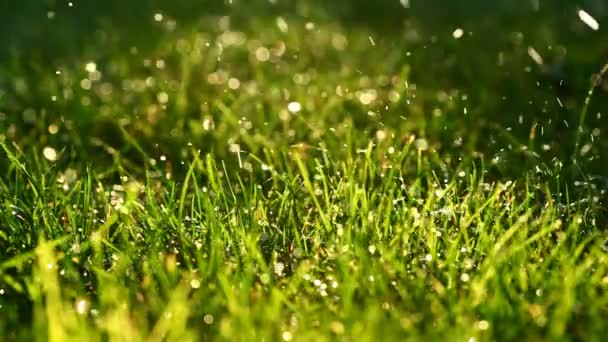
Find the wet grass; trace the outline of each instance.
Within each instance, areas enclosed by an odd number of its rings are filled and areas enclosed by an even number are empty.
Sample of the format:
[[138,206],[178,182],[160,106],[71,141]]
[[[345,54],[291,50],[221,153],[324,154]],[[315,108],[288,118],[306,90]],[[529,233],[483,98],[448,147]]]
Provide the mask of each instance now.
[[[503,7],[500,22],[483,19],[484,6],[470,12],[444,7],[449,25],[440,26],[429,19],[429,8],[410,9],[414,14],[388,16],[389,30],[375,17],[361,23],[362,7],[352,15],[339,4],[323,11],[312,5],[272,7],[266,13],[257,7],[213,8],[213,14],[195,15],[177,1],[173,12],[146,5],[134,17],[135,24],[109,23],[114,1],[106,9],[82,9],[80,22],[98,10],[103,13],[79,34],[68,8],[41,9],[23,5],[19,13],[31,13],[31,21],[12,18],[15,28],[31,24],[2,54],[0,89],[0,333],[3,340],[377,340],[600,340],[608,331],[608,264],[606,226],[605,116],[607,83],[602,78],[606,62],[599,39],[607,35],[604,28],[594,32],[577,18],[575,6],[523,13]],[[32,20],[41,12],[58,30]],[[49,28],[47,44],[39,33]],[[248,11],[264,14],[252,19]]]

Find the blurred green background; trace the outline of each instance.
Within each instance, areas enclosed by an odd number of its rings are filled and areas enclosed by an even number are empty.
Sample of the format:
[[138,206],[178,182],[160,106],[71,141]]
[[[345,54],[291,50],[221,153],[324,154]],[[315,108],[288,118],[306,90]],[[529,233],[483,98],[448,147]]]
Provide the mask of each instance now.
[[[422,88],[431,90],[456,89],[466,95],[471,116],[461,120],[471,120],[473,125],[498,126],[510,132],[521,141],[526,141],[533,122],[550,123],[545,133],[553,134],[556,141],[572,141],[591,79],[608,60],[608,3],[600,0],[572,1],[523,0],[519,1],[497,0],[441,1],[437,0],[317,1],[256,0],[196,1],[182,0],[158,1],[31,1],[3,1],[0,5],[0,88],[9,89],[17,74],[23,76],[33,83],[43,74],[90,60],[113,60],[122,50],[125,57],[135,47],[143,55],[148,51],[155,51],[167,38],[166,32],[151,19],[157,12],[174,21],[177,31],[186,34],[210,30],[209,19],[230,15],[232,27],[248,32],[260,24],[273,27],[278,16],[297,21],[324,23],[337,26],[342,30],[353,35],[363,32],[372,36],[377,46],[368,47],[396,51],[403,57],[397,62],[410,65],[409,80]],[[585,124],[588,130],[606,127],[605,120],[599,114],[607,106],[608,82],[601,81]],[[31,96],[25,101],[17,99],[9,94],[0,100],[0,109],[8,114],[21,112],[41,97]],[[592,14],[601,23],[599,31],[592,30],[581,21],[576,13],[581,8]],[[559,148],[560,158],[572,154],[573,143]],[[595,159],[589,167],[597,173],[602,173],[602,162]],[[543,62],[540,66],[529,56],[531,49],[541,56]],[[455,40],[451,34],[457,29],[462,29],[466,39]],[[86,117],[75,117],[76,121],[86,122]],[[605,150],[604,142],[597,145],[598,150]],[[320,61],[316,67],[323,69],[325,61]],[[382,59],[366,61],[381,64]],[[523,115],[527,125],[521,125]]]

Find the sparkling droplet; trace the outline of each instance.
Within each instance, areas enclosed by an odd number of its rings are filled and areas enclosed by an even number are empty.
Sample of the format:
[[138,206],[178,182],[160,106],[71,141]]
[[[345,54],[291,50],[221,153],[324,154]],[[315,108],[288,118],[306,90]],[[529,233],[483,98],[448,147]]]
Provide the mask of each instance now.
[[599,24],[597,20],[588,13],[582,9],[578,11],[579,18],[588,26],[593,30],[595,31],[599,30]]
[[92,62],[88,62],[85,66],[85,70],[90,73],[92,73],[97,71],[97,67],[96,63]]
[[77,301],[75,306],[77,314],[83,315],[87,313],[90,307],[90,303],[87,300],[81,299]]
[[302,107],[300,103],[298,102],[290,102],[288,105],[288,110],[292,113],[297,113],[301,111]]
[[206,314],[203,318],[204,323],[208,325],[211,325],[214,321],[214,316],[210,314]]
[[56,150],[53,148],[48,146],[43,149],[43,155],[47,160],[52,161],[56,161],[58,156]]
[[452,34],[455,39],[459,39],[464,35],[464,31],[460,28],[458,28],[452,32],[454,33]]

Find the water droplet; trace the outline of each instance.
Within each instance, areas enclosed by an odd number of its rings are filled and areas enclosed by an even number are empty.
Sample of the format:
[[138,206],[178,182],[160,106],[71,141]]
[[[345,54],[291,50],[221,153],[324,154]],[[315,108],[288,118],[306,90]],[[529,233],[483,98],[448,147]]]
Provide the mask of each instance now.
[[81,299],[77,301],[75,307],[77,313],[81,315],[83,315],[87,313],[90,307],[90,303],[86,300],[85,299]]
[[292,333],[288,331],[286,331],[282,333],[282,339],[285,341],[291,341],[293,337]]
[[300,103],[298,102],[291,102],[288,104],[288,108],[289,112],[293,113],[297,113],[301,111],[302,107]]
[[197,289],[200,288],[201,284],[200,280],[196,279],[192,279],[190,283],[190,285],[193,289]]
[[428,141],[425,139],[418,139],[415,141],[415,145],[418,150],[423,151],[428,150],[429,146]]
[[211,325],[214,321],[214,316],[210,314],[206,314],[203,318],[204,323],[208,325]]
[[376,247],[374,245],[370,245],[368,248],[369,253],[371,254],[375,254],[376,251]]
[[159,103],[164,104],[168,103],[169,99],[169,95],[165,92],[161,92],[157,94],[157,99]]
[[96,63],[92,62],[89,62],[85,64],[85,70],[90,73],[96,72],[97,71],[97,67]]
[[265,62],[269,60],[270,56],[270,54],[269,50],[265,47],[260,47],[256,49],[255,54],[256,59],[261,62]]
[[543,65],[544,62],[542,56],[531,46],[529,47],[528,48],[528,54],[536,64],[541,65]]
[[271,282],[270,281],[271,279],[269,274],[265,273],[261,275],[260,276],[260,280],[263,284],[267,284]]
[[485,320],[481,320],[476,323],[478,329],[483,331],[488,329],[490,324],[489,323],[489,322]]
[[58,133],[59,129],[59,128],[56,124],[52,124],[48,126],[48,132],[53,135]]
[[58,156],[56,150],[53,148],[48,146],[43,149],[43,156],[48,160],[54,162],[52,161],[56,161]]
[[279,16],[276,20],[277,27],[278,27],[281,32],[286,33],[287,33],[289,28],[288,24],[284,18],[280,17]]
[[452,34],[455,39],[460,39],[464,34],[464,33],[463,29],[459,28],[455,29]]
[[599,24],[597,20],[588,13],[582,9],[578,11],[579,18],[588,26],[593,30],[595,31],[599,30]]
[[228,86],[230,89],[235,90],[239,89],[240,85],[240,81],[236,78],[230,78],[228,82]]
[[212,117],[208,116],[203,121],[203,129],[207,131],[213,130],[214,126],[214,122]]

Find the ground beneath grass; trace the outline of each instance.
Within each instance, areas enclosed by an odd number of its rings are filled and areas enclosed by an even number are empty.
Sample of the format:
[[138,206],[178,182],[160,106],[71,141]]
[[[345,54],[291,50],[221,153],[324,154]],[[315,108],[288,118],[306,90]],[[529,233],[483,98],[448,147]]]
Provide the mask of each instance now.
[[601,340],[608,332],[608,250],[606,194],[608,187],[606,125],[608,85],[605,75],[608,10],[600,3],[546,5],[535,1],[521,8],[502,0],[493,5],[426,5],[396,1],[372,3],[265,3],[209,5],[108,2],[106,6],[79,4],[11,5],[1,33],[7,43],[0,56],[0,340],[184,341],[191,340],[353,340]]

